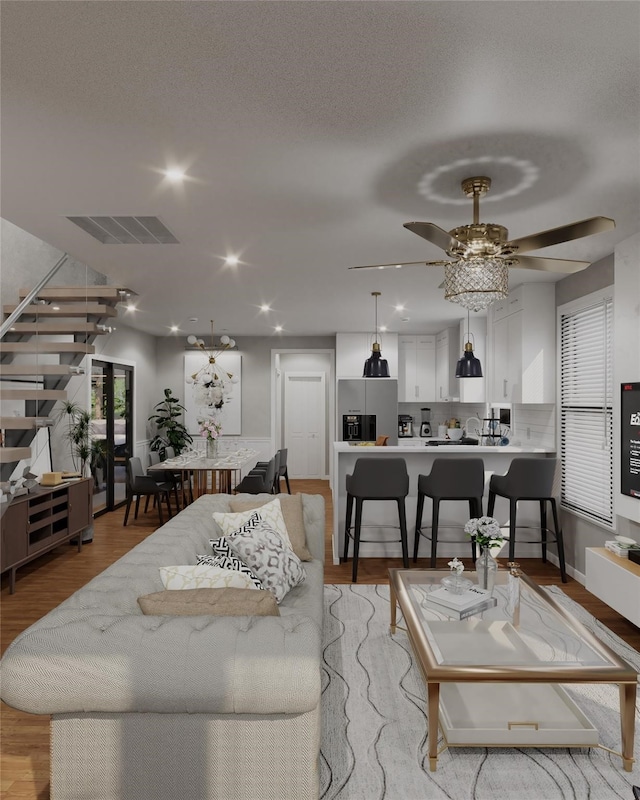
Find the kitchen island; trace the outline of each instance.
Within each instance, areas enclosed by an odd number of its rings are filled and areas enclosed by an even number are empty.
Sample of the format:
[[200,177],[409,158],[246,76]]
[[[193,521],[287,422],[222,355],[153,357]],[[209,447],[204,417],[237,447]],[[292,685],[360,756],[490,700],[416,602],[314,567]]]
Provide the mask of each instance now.
[[[388,446],[355,445],[343,442],[335,442],[331,477],[334,513],[333,522],[333,563],[338,564],[343,551],[346,507],[346,475],[352,473],[356,460],[361,457],[392,458],[405,458],[410,479],[409,494],[406,499],[406,507],[409,553],[413,554],[418,476],[430,473],[434,458],[462,457],[483,459],[485,472],[485,489],[483,499],[483,513],[486,513],[489,481],[492,473],[503,474],[507,472],[512,459],[519,456],[542,458],[554,458],[555,450],[541,447],[460,445],[431,446],[412,440],[411,444]],[[376,557],[401,558],[400,541],[366,542],[362,539],[399,539],[397,506],[394,501],[365,501],[363,505],[363,524],[360,557]],[[438,540],[438,557],[461,557],[470,568],[471,547],[462,529],[469,516],[468,503],[464,501],[443,501],[441,505]],[[518,505],[518,527],[525,525],[539,526],[539,501],[521,501]],[[504,527],[509,525],[509,504],[506,499],[497,496],[494,515]],[[516,546],[516,558],[540,557],[540,545],[523,543]],[[432,507],[430,499],[426,497],[422,524],[423,530],[430,526]],[[419,557],[424,559],[429,553],[430,543],[424,538],[420,545]],[[534,535],[519,534],[524,538],[536,539],[539,535],[539,531],[529,531]],[[550,560],[557,564],[554,546],[550,546]],[[508,555],[506,543],[498,558]],[[386,526],[394,526],[397,530],[391,530]]]

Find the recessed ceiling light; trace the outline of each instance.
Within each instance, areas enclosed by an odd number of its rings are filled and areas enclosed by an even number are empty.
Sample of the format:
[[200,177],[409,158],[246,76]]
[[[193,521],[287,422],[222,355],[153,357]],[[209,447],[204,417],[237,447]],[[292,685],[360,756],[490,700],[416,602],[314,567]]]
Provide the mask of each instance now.
[[60,310],[60,306],[56,305],[53,305],[51,310],[58,311]]
[[401,269],[403,265],[399,264],[394,268],[399,269]]
[[267,312],[271,310],[271,309],[270,305],[266,304],[263,304],[260,306],[260,310],[264,312]]
[[186,175],[183,169],[177,167],[173,167],[166,170],[163,172],[168,180],[173,183],[180,183],[185,180]]
[[399,304],[395,306],[395,310],[399,312],[404,311],[405,307],[404,305],[400,304]]
[[226,266],[237,266],[239,262],[239,260],[237,256],[233,255],[230,255],[225,258],[225,262],[224,262]]
[[277,332],[281,332],[283,330],[283,326],[279,325],[278,325],[273,329]]
[[128,303],[127,306],[127,311],[132,311],[130,312],[136,311],[136,305],[132,303]]
[[179,327],[175,325],[174,325],[170,327],[171,332],[177,332],[179,331]]
[[387,330],[387,326],[383,325],[384,326],[380,326],[380,331],[382,332],[386,332]]

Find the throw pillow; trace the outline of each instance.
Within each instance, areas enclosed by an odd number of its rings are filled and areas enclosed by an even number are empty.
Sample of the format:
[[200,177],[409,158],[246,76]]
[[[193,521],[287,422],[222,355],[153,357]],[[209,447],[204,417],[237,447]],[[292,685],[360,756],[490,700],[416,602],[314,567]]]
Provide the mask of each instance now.
[[232,555],[197,555],[197,563],[237,571],[249,577],[252,581],[257,589],[263,589],[262,583],[244,563],[238,558]]
[[201,565],[168,566],[160,568],[160,575],[165,588],[179,590],[202,588],[219,588],[230,587],[256,589],[252,579],[240,572],[215,566]]
[[279,603],[291,589],[303,582],[306,576],[300,560],[292,550],[285,546],[279,533],[254,512],[254,516],[260,521],[256,526],[254,518],[227,537],[230,549],[240,558],[261,581],[264,587],[272,592]]
[[[291,542],[292,549],[302,561],[311,561],[313,557],[307,547],[303,515],[302,497],[299,493],[295,495],[281,494],[276,497],[280,504],[285,526]],[[264,518],[264,506],[272,501],[262,499],[258,500],[232,499],[229,503],[231,512],[243,512],[260,508],[260,514]]]
[[144,615],[196,616],[203,615],[228,616],[280,616],[279,610],[273,594],[267,591],[257,592],[251,589],[239,588],[200,588],[202,589],[167,590],[146,595],[138,598],[138,603]]
[[[279,500],[276,498],[267,502],[260,509],[260,515],[282,538],[286,546],[291,550],[292,547]],[[214,520],[219,526],[224,536],[228,536],[239,528],[247,523],[254,513],[255,509],[235,513],[223,512],[214,512],[212,516]]]

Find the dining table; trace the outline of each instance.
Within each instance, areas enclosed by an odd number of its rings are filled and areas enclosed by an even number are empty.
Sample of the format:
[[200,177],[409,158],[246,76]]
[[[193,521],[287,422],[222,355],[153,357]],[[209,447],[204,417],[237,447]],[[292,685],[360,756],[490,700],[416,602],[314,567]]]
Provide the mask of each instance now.
[[241,473],[242,468],[256,459],[259,454],[257,450],[248,448],[240,448],[220,453],[216,458],[207,458],[205,453],[201,455],[192,453],[185,454],[170,458],[148,467],[147,473],[164,472],[180,473],[181,478],[182,504],[184,508],[188,501],[187,497],[188,487],[193,478],[192,488],[194,499],[206,493],[232,493],[235,473]]

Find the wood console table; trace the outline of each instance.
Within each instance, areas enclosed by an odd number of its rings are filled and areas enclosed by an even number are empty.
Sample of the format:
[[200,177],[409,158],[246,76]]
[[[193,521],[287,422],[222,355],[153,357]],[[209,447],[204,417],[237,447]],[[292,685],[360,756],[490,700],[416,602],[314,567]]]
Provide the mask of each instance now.
[[78,537],[78,552],[82,549],[82,533],[92,522],[93,479],[85,478],[52,487],[40,486],[28,494],[17,497],[0,507],[0,572],[10,571],[10,593],[14,594],[16,572],[18,568],[69,540]]

